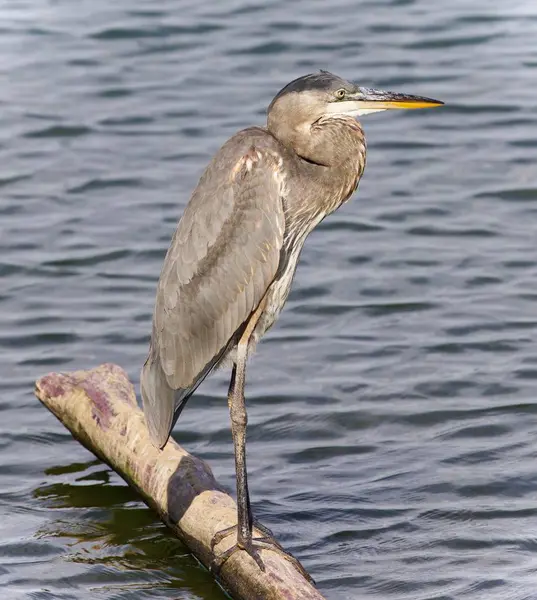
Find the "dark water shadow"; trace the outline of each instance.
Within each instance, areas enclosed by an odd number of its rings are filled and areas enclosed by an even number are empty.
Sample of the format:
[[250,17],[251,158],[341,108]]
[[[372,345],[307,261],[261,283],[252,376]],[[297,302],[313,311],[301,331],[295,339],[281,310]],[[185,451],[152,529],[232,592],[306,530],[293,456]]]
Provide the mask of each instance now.
[[[35,537],[56,547],[65,562],[89,565],[75,577],[73,583],[113,591],[109,596],[125,598],[198,598],[206,600],[219,600],[226,597],[211,576],[189,552],[185,545],[172,534],[149,507],[144,504],[135,490],[130,487],[110,468],[97,459],[83,463],[73,463],[55,466],[46,470],[47,483],[34,489],[33,496],[44,508],[50,511],[50,521],[36,532]],[[58,583],[62,582],[61,565],[58,569]],[[174,513],[174,518],[181,515]]]

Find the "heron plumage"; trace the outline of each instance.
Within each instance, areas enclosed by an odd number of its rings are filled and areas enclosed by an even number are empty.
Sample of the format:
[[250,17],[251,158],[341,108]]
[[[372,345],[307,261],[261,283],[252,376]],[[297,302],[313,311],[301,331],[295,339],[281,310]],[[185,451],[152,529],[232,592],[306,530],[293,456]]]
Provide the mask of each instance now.
[[417,108],[442,104],[434,100],[359,87],[326,71],[296,79],[280,91],[269,106],[266,128],[255,127],[243,130],[226,142],[207,166],[180,220],[165,259],[157,289],[149,354],[141,375],[142,400],[151,438],[158,447],[164,446],[176,420],[191,395],[211,370],[229,358],[233,366],[228,397],[235,451],[238,513],[237,543],[221,555],[222,562],[238,549],[245,550],[263,567],[252,540],[252,519],[247,482],[245,446],[247,420],[244,393],[246,360],[251,349],[276,320],[287,299],[301,251],[306,238],[316,225],[348,199],[356,189],[365,168],[366,141],[357,116],[390,108]]
[[157,289],[150,354],[142,373],[142,394],[147,412],[153,414],[158,408],[150,399],[150,388],[158,384],[166,417],[157,421],[153,433],[160,446],[169,433],[174,420],[169,415],[170,390],[175,390],[180,402],[199,385],[200,381],[224,358],[224,354],[265,294],[278,269],[285,227],[282,200],[283,182],[275,176],[279,164],[275,152],[276,141],[264,131],[252,129],[240,133],[222,147],[204,173],[180,221],[165,259]]

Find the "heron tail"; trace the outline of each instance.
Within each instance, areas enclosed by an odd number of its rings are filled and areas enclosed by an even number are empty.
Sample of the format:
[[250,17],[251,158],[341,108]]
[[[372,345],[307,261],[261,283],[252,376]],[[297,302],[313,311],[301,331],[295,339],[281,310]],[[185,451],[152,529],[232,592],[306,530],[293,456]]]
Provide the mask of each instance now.
[[145,418],[152,442],[159,448],[163,448],[167,442],[175,421],[174,416],[176,407],[175,402],[176,391],[169,386],[158,356],[153,356],[151,352],[142,369],[141,376],[141,393]]

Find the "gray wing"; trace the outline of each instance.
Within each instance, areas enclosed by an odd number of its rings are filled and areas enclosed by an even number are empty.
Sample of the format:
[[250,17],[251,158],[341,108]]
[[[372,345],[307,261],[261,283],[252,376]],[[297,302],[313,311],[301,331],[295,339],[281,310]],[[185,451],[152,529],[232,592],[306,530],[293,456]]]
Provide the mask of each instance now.
[[212,368],[235,335],[261,301],[278,270],[285,226],[282,194],[281,164],[272,151],[251,146],[240,153],[226,151],[225,145],[208,168],[195,191],[180,221],[165,260],[157,291],[150,356],[142,374],[142,392],[145,412],[153,439],[163,446],[170,433],[176,408],[172,390],[181,390],[183,399]]

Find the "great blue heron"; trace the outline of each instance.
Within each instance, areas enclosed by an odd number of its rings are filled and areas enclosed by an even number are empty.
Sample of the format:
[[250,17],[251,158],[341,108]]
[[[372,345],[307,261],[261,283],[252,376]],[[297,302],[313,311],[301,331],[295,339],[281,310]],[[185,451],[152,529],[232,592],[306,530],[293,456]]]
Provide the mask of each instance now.
[[[263,564],[255,547],[267,547],[267,540],[252,538],[253,521],[248,491],[245,449],[247,417],[244,394],[246,360],[258,341],[276,320],[288,296],[300,253],[307,236],[315,226],[347,200],[356,189],[365,167],[366,143],[363,131],[355,117],[388,109],[409,109],[439,106],[442,102],[427,98],[360,87],[328,72],[323,71],[298,78],[283,88],[270,103],[266,127],[251,127],[236,134],[218,151],[204,172],[180,220],[164,262],[157,290],[149,355],[142,369],[141,384],[144,411],[151,438],[156,446],[162,448],[188,399],[208,374],[226,360],[233,365],[228,396],[235,456],[238,516],[236,544],[218,557],[219,566],[238,549],[247,551],[263,570]],[[212,542],[217,543],[232,531],[224,530]]]

